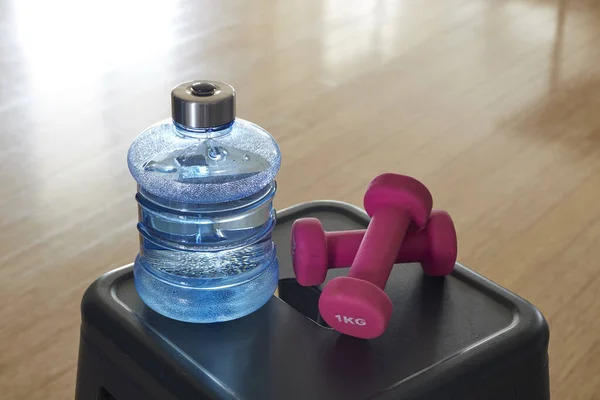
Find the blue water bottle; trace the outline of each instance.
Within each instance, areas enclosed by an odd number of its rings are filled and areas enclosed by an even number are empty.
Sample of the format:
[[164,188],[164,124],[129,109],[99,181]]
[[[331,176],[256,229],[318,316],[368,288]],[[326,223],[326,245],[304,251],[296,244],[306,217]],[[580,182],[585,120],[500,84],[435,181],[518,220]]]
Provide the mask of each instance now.
[[271,233],[275,223],[275,215],[272,202],[276,191],[275,176],[280,168],[281,156],[277,143],[265,130],[252,123],[235,117],[235,91],[229,84],[216,81],[193,81],[180,84],[172,90],[172,117],[147,128],[133,142],[128,153],[128,167],[138,185],[137,198],[139,214],[140,251],[134,266],[134,281],[138,293],[145,304],[162,315],[181,321],[206,323],[231,320],[250,314],[266,303],[275,291],[278,281],[278,264]]

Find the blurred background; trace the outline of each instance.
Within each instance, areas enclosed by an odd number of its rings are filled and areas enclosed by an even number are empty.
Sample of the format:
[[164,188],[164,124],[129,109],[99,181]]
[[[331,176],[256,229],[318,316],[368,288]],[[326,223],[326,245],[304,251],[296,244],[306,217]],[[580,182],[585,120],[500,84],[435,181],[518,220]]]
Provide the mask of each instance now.
[[597,399],[600,392],[600,201],[600,2],[589,0],[311,0],[149,1],[0,0],[0,399],[64,399],[73,397],[80,321],[79,306],[84,289],[99,275],[133,261],[138,249],[135,185],[126,166],[126,152],[133,138],[147,126],[170,115],[170,88],[190,79],[224,80],[237,88],[238,116],[263,126],[278,140],[283,156],[276,206],[280,209],[309,200],[334,199],[362,206],[362,196],[369,181],[382,171],[409,174],[423,181],[432,190],[435,207],[447,210],[455,220],[459,236],[459,262],[526,298],[542,310],[551,327],[550,364],[553,399]]

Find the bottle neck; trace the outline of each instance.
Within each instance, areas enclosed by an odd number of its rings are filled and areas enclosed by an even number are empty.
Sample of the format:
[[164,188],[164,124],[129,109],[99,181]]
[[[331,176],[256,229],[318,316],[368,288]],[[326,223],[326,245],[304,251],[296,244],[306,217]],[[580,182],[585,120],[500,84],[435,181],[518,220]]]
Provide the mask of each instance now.
[[181,136],[188,138],[205,139],[215,138],[229,134],[231,131],[235,120],[227,124],[215,127],[201,128],[192,128],[185,126],[173,121],[176,133]]

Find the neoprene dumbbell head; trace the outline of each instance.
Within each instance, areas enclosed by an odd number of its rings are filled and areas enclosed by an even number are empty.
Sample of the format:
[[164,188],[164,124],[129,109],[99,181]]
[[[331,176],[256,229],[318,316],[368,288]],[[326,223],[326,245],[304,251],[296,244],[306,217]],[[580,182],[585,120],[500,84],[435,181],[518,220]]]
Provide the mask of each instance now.
[[302,286],[315,286],[323,283],[329,268],[328,261],[328,240],[327,235],[320,222],[317,218],[304,218],[294,221],[291,233],[291,247],[292,265],[296,279]]
[[433,200],[430,192],[420,181],[408,176],[390,173],[386,173],[378,176],[371,181],[363,199],[365,210],[371,218],[377,211],[387,207],[396,208],[408,212],[414,224],[420,228],[426,225],[428,219],[433,206]]

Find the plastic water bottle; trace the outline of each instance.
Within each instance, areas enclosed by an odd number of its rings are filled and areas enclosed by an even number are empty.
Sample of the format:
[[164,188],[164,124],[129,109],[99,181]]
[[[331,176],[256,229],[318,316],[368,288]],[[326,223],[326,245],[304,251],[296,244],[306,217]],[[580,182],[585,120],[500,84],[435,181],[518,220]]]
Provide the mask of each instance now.
[[139,212],[140,251],[134,264],[134,282],[141,299],[152,309],[172,319],[190,322],[214,322],[231,320],[250,314],[266,303],[273,294],[278,284],[278,264],[271,234],[276,219],[272,203],[276,189],[275,176],[280,167],[281,155],[277,143],[267,132],[258,126],[235,116],[235,91],[229,84],[215,81],[193,81],[179,85],[172,90],[172,117],[147,128],[133,142],[128,153],[128,167],[138,186],[137,199]]

